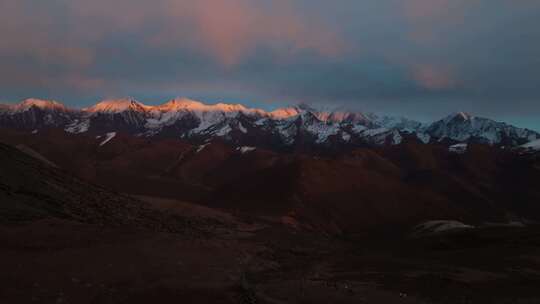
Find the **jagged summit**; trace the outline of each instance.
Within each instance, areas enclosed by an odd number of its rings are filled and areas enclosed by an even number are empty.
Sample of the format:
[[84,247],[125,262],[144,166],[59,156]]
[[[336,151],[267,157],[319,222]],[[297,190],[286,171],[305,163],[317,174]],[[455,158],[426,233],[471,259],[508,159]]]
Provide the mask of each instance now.
[[143,111],[151,109],[151,107],[145,105],[131,98],[125,98],[121,99],[110,99],[104,100],[91,107],[83,109],[83,111],[91,113],[101,112],[110,113],[117,113],[128,110]]
[[466,112],[456,112],[454,113],[449,115],[443,119],[443,121],[448,122],[455,120],[462,121],[470,121],[474,119],[476,117]]
[[459,112],[433,123],[427,127],[426,131],[433,136],[442,140],[446,139],[461,142],[473,141],[493,145],[504,145],[515,146],[540,138],[538,133],[534,131],[509,125],[503,122],[500,122],[486,118],[473,116],[467,113]]
[[475,117],[470,114],[466,112],[458,112],[457,115],[463,119],[465,120],[469,120]]
[[155,107],[157,109],[163,111],[175,111],[189,109],[199,109],[204,108],[205,105],[201,102],[193,100],[186,98],[175,98],[165,103]]

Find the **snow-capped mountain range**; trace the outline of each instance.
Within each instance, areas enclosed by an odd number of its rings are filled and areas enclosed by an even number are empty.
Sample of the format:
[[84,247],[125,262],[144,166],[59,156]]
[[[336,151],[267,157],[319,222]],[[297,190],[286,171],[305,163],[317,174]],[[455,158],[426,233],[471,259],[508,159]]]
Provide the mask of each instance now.
[[455,113],[433,123],[427,124],[400,117],[381,116],[369,113],[338,111],[321,111],[302,105],[269,111],[249,108],[239,104],[227,104],[221,103],[210,105],[184,98],[179,98],[157,106],[149,106],[132,99],[105,100],[91,107],[80,109],[70,109],[58,102],[35,99],[28,99],[14,105],[0,105],[0,127],[30,130],[35,133],[44,128],[60,128],[72,134],[88,133],[101,135],[113,132],[121,132],[139,136],[153,137],[154,136],[180,138],[202,142],[218,137],[235,143],[254,146],[263,145],[280,145],[284,146],[307,145],[398,145],[405,139],[416,140],[426,144],[431,142],[466,143],[481,143],[500,146],[519,146],[540,139],[540,134],[534,131],[509,125],[486,118],[476,117],[466,113]]

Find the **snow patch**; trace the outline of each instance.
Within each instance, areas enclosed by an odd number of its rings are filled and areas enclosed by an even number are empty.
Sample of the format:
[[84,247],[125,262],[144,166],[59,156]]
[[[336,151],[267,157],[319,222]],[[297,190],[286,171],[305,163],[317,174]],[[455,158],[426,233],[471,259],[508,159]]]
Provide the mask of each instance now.
[[[226,113],[222,112],[208,112],[194,111],[193,114],[198,118],[199,122],[199,126],[196,128],[190,131],[191,134],[195,134],[204,133],[209,129],[225,121],[226,117]],[[217,136],[222,136],[226,135],[230,131],[230,126],[226,125],[222,128],[220,132],[219,130]],[[229,129],[227,132],[226,128]]]
[[540,139],[537,139],[521,146],[521,148],[527,149],[530,150],[540,151]]
[[221,129],[214,133],[214,135],[221,137],[226,135],[230,133],[232,130],[230,126],[228,125],[226,125],[221,128]]
[[238,126],[238,127],[241,132],[245,134],[246,132],[247,134],[247,129],[241,124],[243,123],[239,123]]
[[363,131],[362,134],[365,136],[370,137],[378,135],[385,133],[389,131],[389,129],[385,128],[376,128],[374,129],[368,129]]
[[243,154],[245,154],[253,151],[256,150],[256,147],[244,146],[240,147],[239,147],[235,150],[239,151]]
[[82,133],[87,132],[90,126],[90,120],[88,119],[81,121],[77,119],[72,122],[74,123],[69,124],[65,129],[66,132],[74,134],[78,134]]
[[205,144],[204,144],[197,147],[196,152],[197,153],[198,153],[205,149],[209,144],[209,143]]
[[417,133],[416,132],[416,136],[422,143],[426,144],[430,142],[431,138],[431,136],[429,134],[421,132]]
[[461,143],[453,145],[448,148],[449,152],[454,153],[460,154],[464,154],[467,150],[468,148],[468,144],[466,143]]
[[355,125],[352,129],[353,132],[356,133],[360,133],[368,129],[367,128],[367,127],[363,125]]
[[401,143],[403,139],[403,138],[400,133],[396,130],[394,130],[393,138],[392,139],[392,143],[395,145],[397,145]]
[[315,123],[310,125],[306,128],[308,132],[317,136],[317,138],[316,142],[318,143],[322,143],[326,141],[330,136],[337,135],[339,131],[339,126],[336,124]]
[[428,235],[435,234],[455,230],[467,229],[471,229],[475,228],[474,226],[465,224],[461,222],[453,220],[434,220],[432,221],[428,221],[414,227],[412,235],[417,236]]
[[258,120],[253,123],[258,126],[263,126],[268,120],[268,118],[262,118]]
[[98,145],[101,146],[102,146],[106,144],[116,136],[116,132],[110,132],[105,135],[105,139]]
[[457,115],[458,116],[465,120],[468,120],[472,118],[472,115],[469,114],[464,112],[461,112],[457,113]]

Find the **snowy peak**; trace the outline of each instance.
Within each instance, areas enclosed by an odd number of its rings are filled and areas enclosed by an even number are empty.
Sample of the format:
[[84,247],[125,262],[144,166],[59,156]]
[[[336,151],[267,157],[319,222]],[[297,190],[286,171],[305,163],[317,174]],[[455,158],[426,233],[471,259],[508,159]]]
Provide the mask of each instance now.
[[467,113],[460,112],[449,116],[439,121],[432,123],[426,130],[430,135],[441,140],[447,139],[460,142],[467,142],[471,141],[493,145],[507,145],[514,146],[522,144],[535,139],[540,138],[540,134],[531,130],[515,127],[502,122],[498,122],[490,119],[473,116]]
[[464,112],[456,112],[445,117],[440,120],[433,123],[434,124],[438,123],[440,124],[442,123],[450,125],[464,124],[468,124],[469,125],[475,121],[476,119],[474,116],[468,113]]
[[469,120],[473,118],[473,116],[468,113],[464,112],[458,112],[457,115],[463,119],[465,120]]
[[14,105],[8,106],[6,108],[14,112],[22,112],[27,111],[33,108],[37,108],[43,110],[56,111],[60,111],[64,112],[68,110],[64,105],[58,102],[51,100],[45,100],[30,98],[23,101],[19,103]]
[[159,110],[163,112],[175,111],[184,110],[199,110],[204,108],[205,106],[203,103],[185,98],[180,98],[176,99],[173,99],[161,105],[155,107],[155,109]]
[[0,127],[4,127],[28,130],[38,130],[47,127],[61,127],[70,122],[73,117],[78,114],[74,111],[70,111],[63,105],[55,101],[36,99],[27,99],[17,104],[9,105],[4,105],[0,107]]
[[175,112],[182,111],[200,113],[206,113],[210,112],[221,113],[227,114],[227,115],[240,113],[251,114],[259,114],[264,115],[265,111],[257,109],[248,108],[240,104],[228,104],[224,103],[210,104],[205,104],[201,102],[185,98],[180,98],[171,100],[164,104],[157,106],[151,108],[163,113],[170,112]]
[[130,110],[133,111],[143,112],[151,109],[151,107],[145,105],[133,99],[127,98],[123,99],[114,99],[104,100],[91,107],[82,110],[91,113],[118,113]]
[[464,121],[468,121],[473,119],[475,117],[470,114],[465,112],[458,112],[454,114],[449,116],[452,119],[458,119]]
[[451,114],[440,120],[440,121],[445,123],[448,124],[464,124],[462,123],[470,124],[474,122],[475,118],[474,116],[468,113],[464,112],[458,112]]
[[358,112],[339,111],[325,110],[318,110],[308,106],[304,104],[300,104],[300,105],[293,107],[280,108],[268,113],[268,116],[276,120],[287,119],[294,117],[302,116],[307,117],[312,116],[316,117],[320,121],[326,123],[341,123],[345,122],[352,123],[366,123],[370,120],[365,114]]
[[299,109],[295,107],[289,107],[287,108],[280,108],[268,113],[268,115],[272,118],[277,120],[282,119],[287,119],[293,117],[298,116],[300,113]]

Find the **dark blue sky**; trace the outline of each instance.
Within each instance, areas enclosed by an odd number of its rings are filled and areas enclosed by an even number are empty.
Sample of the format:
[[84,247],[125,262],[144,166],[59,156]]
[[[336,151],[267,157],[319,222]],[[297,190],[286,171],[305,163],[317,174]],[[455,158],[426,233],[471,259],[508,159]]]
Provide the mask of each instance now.
[[1,0],[0,5],[0,100],[13,102],[28,97],[53,98],[72,106],[86,106],[102,98],[132,96],[148,104],[159,103],[176,96],[185,96],[209,102],[238,102],[267,109],[298,102],[403,115],[422,120],[432,120],[456,111],[465,111],[540,130],[540,1],[534,0],[335,0],[152,0]]

